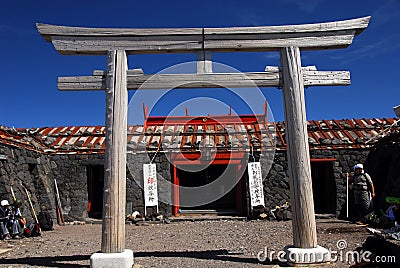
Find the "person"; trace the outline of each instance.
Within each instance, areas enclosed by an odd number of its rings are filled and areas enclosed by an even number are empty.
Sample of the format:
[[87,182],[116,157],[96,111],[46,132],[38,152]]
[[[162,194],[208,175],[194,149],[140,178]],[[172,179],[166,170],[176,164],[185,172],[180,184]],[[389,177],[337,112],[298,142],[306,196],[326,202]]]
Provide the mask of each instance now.
[[1,239],[6,240],[10,240],[11,238],[10,234],[9,233],[7,225],[8,225],[8,220],[10,211],[9,208],[9,204],[8,200],[2,200],[0,204],[0,231]]
[[19,235],[20,232],[18,226],[19,225],[18,221],[14,220],[13,219],[13,213],[9,203],[8,200],[2,200],[0,204],[0,224],[1,238],[4,240],[10,240],[11,236],[9,231],[9,227],[11,228],[12,234],[12,238],[17,239],[21,238]]
[[12,230],[13,237],[16,239],[21,238],[20,234],[22,234],[23,230],[22,226],[25,226],[26,222],[25,218],[23,218],[20,211],[20,207],[22,206],[22,202],[20,200],[16,200],[13,204],[10,209],[9,224]]
[[372,209],[371,205],[371,201],[375,196],[375,191],[373,183],[371,177],[365,171],[364,173],[364,168],[362,164],[356,164],[354,167],[354,174],[350,180],[349,184],[349,188],[353,190],[354,194],[355,213],[356,215],[355,221],[360,221],[364,216],[368,214],[369,210]]

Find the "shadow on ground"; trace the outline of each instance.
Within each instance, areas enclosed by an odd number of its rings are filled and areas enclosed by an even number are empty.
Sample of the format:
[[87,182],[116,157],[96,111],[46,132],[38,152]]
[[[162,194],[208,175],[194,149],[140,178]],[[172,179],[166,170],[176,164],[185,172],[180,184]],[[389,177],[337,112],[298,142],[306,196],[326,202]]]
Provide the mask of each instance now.
[[[134,258],[148,258],[152,257],[163,258],[189,258],[230,262],[245,264],[262,264],[269,265],[276,264],[282,267],[288,267],[286,263],[279,262],[278,260],[271,260],[267,259],[261,263],[256,257],[240,257],[242,253],[230,252],[227,250],[208,250],[206,251],[164,251],[142,252],[134,252]],[[24,265],[48,267],[59,267],[63,268],[82,267],[91,267],[87,265],[67,263],[70,262],[88,261],[91,255],[75,255],[73,256],[40,257],[15,258],[11,259],[2,259],[0,264],[7,265]]]
[[271,260],[267,259],[263,262],[261,262],[255,257],[240,257],[241,253],[231,252],[227,250],[209,250],[205,251],[164,251],[142,252],[135,252],[134,255],[135,258],[146,258],[150,257],[165,258],[192,258],[197,259],[222,261],[226,262],[230,262],[254,264],[276,264],[282,267],[289,267],[284,263],[280,262],[277,260]]
[[9,259],[1,259],[0,262],[1,264],[16,265],[28,265],[33,266],[54,267],[68,268],[71,267],[89,267],[89,265],[72,264],[68,264],[68,262],[79,261],[84,261],[89,260],[91,255],[75,255],[73,256],[66,256],[44,257],[29,257]]

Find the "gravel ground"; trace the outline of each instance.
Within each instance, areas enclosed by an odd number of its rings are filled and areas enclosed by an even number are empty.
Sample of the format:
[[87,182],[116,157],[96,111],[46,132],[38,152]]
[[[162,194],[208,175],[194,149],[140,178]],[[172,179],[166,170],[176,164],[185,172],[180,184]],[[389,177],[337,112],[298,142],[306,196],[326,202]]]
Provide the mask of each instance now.
[[[272,251],[280,251],[287,245],[292,243],[292,232],[291,221],[281,222],[272,221],[218,220],[208,220],[206,221],[181,221],[168,224],[126,225],[126,248],[134,251],[134,262],[145,267],[274,267],[285,266]],[[25,238],[20,240],[0,241],[0,249],[10,248],[11,250],[0,255],[0,267],[88,267],[90,263],[89,259],[92,254],[100,250],[101,238],[101,224],[87,224],[85,225],[77,225],[55,226],[53,231],[43,232],[41,237]],[[353,250],[362,244],[369,235],[366,228],[335,219],[319,219],[317,222],[318,244],[332,250],[337,250],[338,240],[341,247],[347,246],[342,252]],[[257,253],[266,250],[273,257],[272,262],[260,263],[257,258]],[[345,262],[334,262],[330,267],[349,267]]]

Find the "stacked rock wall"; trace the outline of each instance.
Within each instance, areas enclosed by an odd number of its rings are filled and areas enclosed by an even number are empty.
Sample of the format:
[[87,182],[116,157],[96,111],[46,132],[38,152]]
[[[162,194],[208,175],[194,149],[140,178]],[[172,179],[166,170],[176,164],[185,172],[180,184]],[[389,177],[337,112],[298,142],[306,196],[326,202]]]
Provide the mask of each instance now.
[[[21,184],[31,193],[32,199],[36,212],[43,210],[49,211],[54,218],[56,218],[56,208],[54,188],[54,181],[57,181],[63,211],[66,220],[83,220],[88,217],[88,176],[87,171],[89,166],[104,166],[104,155],[100,154],[84,155],[79,154],[49,155],[10,146],[0,145],[0,154],[5,155],[7,159],[0,161],[0,197],[11,201],[10,186],[12,185],[17,198],[24,201],[23,214],[31,216],[26,195]],[[172,180],[173,176],[173,169],[165,154],[159,153],[152,159],[154,155],[140,154],[128,155],[127,162],[127,203],[126,212],[130,213],[136,210],[144,214],[143,189],[142,191],[143,164],[149,163],[151,159],[157,166],[158,175],[159,211],[164,214],[170,215],[172,212],[173,194]],[[346,172],[352,172],[352,167],[358,162],[364,163],[369,151],[364,149],[341,150],[311,150],[312,159],[337,159],[331,162],[333,170],[335,198],[336,196],[335,213],[337,217],[344,217],[346,213]],[[263,174],[267,174],[264,180],[264,192],[266,208],[271,209],[290,200],[289,180],[287,173],[288,164],[285,151],[276,151],[274,159],[261,159]],[[245,205],[244,212],[246,216],[250,214],[248,187],[246,174],[244,174],[244,195]],[[384,169],[372,164],[371,160],[365,164],[371,171]],[[396,189],[394,185],[384,184],[389,194],[394,194],[391,190]],[[390,171],[391,179],[397,171]],[[392,162],[396,160],[395,156],[391,156]],[[378,155],[382,156],[382,152],[375,151]],[[373,178],[377,176],[372,172]],[[393,154],[387,153],[388,157]]]
[[11,203],[14,201],[11,193],[11,187],[16,198],[22,201],[23,205],[21,209],[23,214],[33,220],[33,213],[29,205],[29,201],[27,191],[31,199],[35,212],[44,211],[49,211],[55,218],[55,203],[54,194],[53,169],[48,157],[36,152],[17,147],[0,145],[0,154],[6,159],[0,160],[0,199],[6,199]]
[[[335,192],[336,199],[335,210],[336,217],[343,218],[346,216],[346,172],[353,173],[352,167],[357,163],[364,163],[367,157],[369,151],[362,149],[350,149],[348,150],[312,150],[310,155],[312,159],[336,159],[328,162],[332,164],[334,180],[332,184],[335,188],[330,190]],[[269,171],[263,168],[269,165],[262,165],[263,169],[262,172],[267,175],[264,180],[264,192],[266,208],[271,209],[290,201],[290,194],[288,172],[288,165],[286,152],[282,151],[275,153],[274,161]]]

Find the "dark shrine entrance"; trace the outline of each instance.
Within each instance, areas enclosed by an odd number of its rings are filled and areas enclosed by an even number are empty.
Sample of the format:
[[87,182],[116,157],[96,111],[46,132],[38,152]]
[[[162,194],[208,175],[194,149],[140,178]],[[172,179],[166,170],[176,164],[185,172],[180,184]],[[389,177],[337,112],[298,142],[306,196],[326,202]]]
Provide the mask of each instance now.
[[333,164],[335,159],[311,159],[311,172],[313,189],[314,205],[315,213],[322,214],[336,214],[336,186],[333,171]]
[[87,166],[87,176],[88,198],[88,215],[90,218],[101,219],[102,217],[103,197],[104,175],[104,165],[94,165],[92,166]]
[[[175,186],[174,195],[174,214],[203,214],[226,215],[242,215],[244,212],[243,206],[245,196],[243,192],[243,181],[238,172],[241,165],[238,163],[232,164],[217,160],[210,164],[205,164],[200,161],[193,161],[197,163],[195,164],[174,165],[174,182]],[[180,187],[184,187],[196,189],[197,187],[207,187],[204,189],[198,188],[201,193],[201,198],[187,193]],[[184,205],[187,204],[193,204],[194,197],[200,202],[193,205]],[[201,202],[205,200],[210,202]]]

